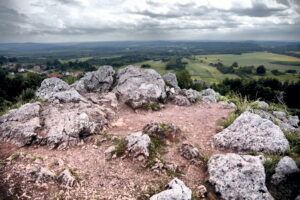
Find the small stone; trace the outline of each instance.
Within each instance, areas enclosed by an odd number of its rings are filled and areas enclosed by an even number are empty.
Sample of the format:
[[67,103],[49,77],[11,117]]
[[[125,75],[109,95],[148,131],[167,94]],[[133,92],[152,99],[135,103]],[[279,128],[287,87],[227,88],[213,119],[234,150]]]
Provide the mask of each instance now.
[[199,197],[204,198],[205,198],[207,194],[207,190],[205,186],[203,185],[201,185],[197,187],[197,193]]

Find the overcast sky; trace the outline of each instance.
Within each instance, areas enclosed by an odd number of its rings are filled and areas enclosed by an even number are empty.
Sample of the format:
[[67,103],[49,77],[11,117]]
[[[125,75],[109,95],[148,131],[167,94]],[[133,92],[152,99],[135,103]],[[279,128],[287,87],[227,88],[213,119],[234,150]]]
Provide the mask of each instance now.
[[300,41],[300,0],[0,0],[0,42],[57,42],[135,40],[293,40]]

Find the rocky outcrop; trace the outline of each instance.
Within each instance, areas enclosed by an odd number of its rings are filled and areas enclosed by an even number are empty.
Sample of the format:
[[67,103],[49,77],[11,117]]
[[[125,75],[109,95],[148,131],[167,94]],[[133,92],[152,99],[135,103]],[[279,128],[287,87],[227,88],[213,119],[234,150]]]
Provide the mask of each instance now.
[[0,117],[0,141],[10,142],[14,143],[20,146],[28,145],[32,143],[37,137],[37,133],[39,128],[41,127],[40,122],[39,116],[41,109],[41,105],[38,101],[37,103],[29,103],[22,106],[18,109],[11,110],[9,113]]
[[172,95],[174,96],[170,96],[170,99],[173,104],[180,106],[190,106],[191,104],[191,103],[188,98],[182,95]]
[[65,91],[70,89],[70,87],[67,83],[62,80],[58,78],[48,78],[44,80],[43,81],[39,89],[37,90],[36,95],[36,96],[45,100],[47,100],[51,98],[52,96],[58,92]]
[[212,103],[216,102],[220,100],[221,96],[218,92],[216,92],[212,89],[208,88],[210,89],[207,89],[200,91],[201,100],[206,103]]
[[222,109],[236,109],[236,105],[233,103],[232,102],[220,101],[219,104],[220,104]]
[[269,153],[283,153],[289,149],[289,144],[284,134],[279,127],[269,120],[261,118],[259,115],[251,113],[247,111],[239,116],[230,126],[214,136],[213,140],[216,147],[224,149],[230,149],[240,151],[249,151]]
[[92,92],[108,92],[111,88],[113,84],[114,80],[114,76],[115,72],[111,66],[102,66],[96,71],[86,73],[84,77],[72,84],[72,87],[76,89],[77,91],[81,93]]
[[178,179],[179,178],[175,178],[166,186],[166,190],[163,191],[151,197],[150,200],[190,200],[192,199],[192,192],[189,188],[185,186],[184,182]]
[[69,103],[74,102],[72,103],[77,103],[81,101],[83,102],[87,102],[88,101],[75,90],[73,89],[70,90],[57,92],[52,94],[49,98],[45,99],[46,100],[53,103]]
[[141,133],[143,132],[137,132],[129,135],[125,138],[126,142],[126,154],[130,157],[139,161],[142,161],[148,158],[149,156],[149,152],[148,148],[149,148],[151,142],[150,137],[146,134]]
[[116,85],[114,89],[116,93],[122,100],[126,102],[135,109],[140,108],[144,105],[154,103],[152,102],[164,101],[166,97],[165,87],[165,83],[161,76],[155,70],[149,69],[143,69],[138,67],[132,66],[127,67],[119,70],[116,75]]
[[180,90],[179,85],[178,87],[178,82],[175,74],[169,72],[169,73],[164,74],[162,77],[166,84],[166,86],[168,86],[170,88],[174,88],[175,93],[176,92]]
[[264,200],[271,200],[273,199],[266,187],[265,182],[265,174],[264,167],[262,163],[262,156],[254,156],[233,154],[229,154],[223,155],[219,154],[211,157],[208,163],[209,181],[215,188],[216,192],[220,194],[220,198],[226,200],[238,199],[257,200],[257,199]]
[[297,166],[295,161],[291,158],[287,156],[286,156],[282,158],[278,163],[275,170],[275,174],[272,176],[271,180],[273,184],[278,184],[282,181],[286,179],[286,176],[300,171]]
[[181,95],[187,98],[190,102],[191,103],[195,103],[200,100],[201,96],[199,92],[195,90],[191,89],[183,89],[180,91],[180,95]]
[[255,113],[259,115],[263,118],[271,120],[273,122],[279,126],[283,131],[294,132],[298,129],[299,131],[299,125],[298,127],[299,121],[299,120],[298,116],[287,116],[286,113],[280,111],[276,111],[272,114],[266,111],[262,110],[254,110],[254,114]]
[[147,134],[150,136],[152,136],[161,140],[175,141],[178,140],[179,137],[181,132],[180,128],[170,123],[162,123],[152,122],[143,127],[143,133]]

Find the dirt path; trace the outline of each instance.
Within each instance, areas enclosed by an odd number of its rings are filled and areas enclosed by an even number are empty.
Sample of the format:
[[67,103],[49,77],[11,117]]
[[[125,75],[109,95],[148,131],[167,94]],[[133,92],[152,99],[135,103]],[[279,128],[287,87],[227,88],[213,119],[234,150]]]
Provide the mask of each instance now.
[[[18,171],[19,177],[26,176],[26,171],[29,165],[34,166],[44,166],[57,173],[67,167],[76,171],[80,184],[76,187],[72,189],[62,189],[54,185],[46,186],[34,183],[26,184],[19,186],[22,191],[27,191],[26,196],[33,196],[37,199],[51,199],[55,198],[70,199],[130,199],[137,199],[136,197],[142,194],[149,193],[150,190],[157,190],[173,178],[165,174],[156,174],[152,170],[142,167],[142,164],[126,159],[118,158],[108,161],[105,158],[104,152],[112,143],[103,136],[97,135],[88,143],[62,151],[56,150],[51,150],[41,147],[38,148],[32,147],[16,149],[17,152],[25,152],[25,156],[12,161],[10,165],[5,166],[1,166],[1,177],[8,178],[10,174]],[[183,135],[185,139],[177,143],[168,145],[165,149],[166,153],[162,155],[165,160],[178,165],[183,174],[180,178],[194,191],[198,185],[205,181],[206,175],[206,170],[205,166],[196,167],[179,155],[178,148],[182,143],[189,143],[199,148],[202,153],[207,156],[219,152],[211,146],[211,138],[219,128],[218,121],[226,117],[230,114],[231,110],[222,109],[219,103],[209,104],[199,104],[188,107],[183,107],[167,104],[161,111],[153,112],[141,111],[137,113],[125,106],[120,107],[118,115],[119,119],[114,122],[112,127],[106,133],[124,137],[133,132],[142,130],[145,125],[151,121],[162,122],[166,123],[170,122],[180,127],[183,131]],[[32,159],[37,157],[42,159]],[[61,163],[57,165],[53,163]]]

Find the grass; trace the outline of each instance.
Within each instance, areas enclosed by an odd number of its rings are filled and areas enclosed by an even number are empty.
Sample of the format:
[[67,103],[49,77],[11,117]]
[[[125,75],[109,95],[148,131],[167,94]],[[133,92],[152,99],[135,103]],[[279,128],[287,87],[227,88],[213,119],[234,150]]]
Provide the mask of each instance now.
[[31,162],[33,162],[37,160],[39,160],[43,161],[43,158],[39,156],[34,156],[31,158]]
[[113,154],[114,154],[118,157],[120,157],[124,155],[126,151],[126,146],[127,142],[126,142],[125,138],[120,138],[122,139],[118,139],[114,141],[116,148],[112,153]]
[[147,104],[144,104],[142,105],[142,109],[147,110],[159,111],[161,109],[159,103],[151,103]]

